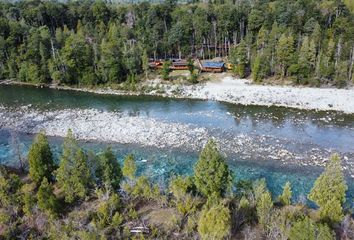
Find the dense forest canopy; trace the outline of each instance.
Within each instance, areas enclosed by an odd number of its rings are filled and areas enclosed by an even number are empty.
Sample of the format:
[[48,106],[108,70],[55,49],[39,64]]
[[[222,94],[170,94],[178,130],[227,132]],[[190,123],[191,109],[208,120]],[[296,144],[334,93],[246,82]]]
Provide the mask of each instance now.
[[343,86],[353,81],[354,50],[354,5],[352,0],[232,0],[197,1],[181,5],[176,1],[168,1],[156,4],[145,2],[134,4],[120,4],[108,1],[33,1],[0,2],[0,79],[18,79],[22,81],[38,83],[58,82],[64,84],[92,85],[104,83],[120,83],[139,75],[148,70],[148,58],[193,57],[203,58],[226,57],[234,64],[235,73],[242,77],[251,75],[257,82],[269,77],[290,78],[300,84],[327,84]]

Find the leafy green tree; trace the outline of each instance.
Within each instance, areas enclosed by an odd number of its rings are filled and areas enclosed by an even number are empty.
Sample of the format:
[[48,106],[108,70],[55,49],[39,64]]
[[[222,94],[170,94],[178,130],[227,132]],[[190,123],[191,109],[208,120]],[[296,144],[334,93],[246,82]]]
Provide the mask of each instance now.
[[170,61],[164,61],[163,64],[161,71],[161,73],[163,80],[169,80],[170,66],[171,65]]
[[271,213],[273,208],[273,204],[271,196],[271,194],[267,191],[261,195],[259,200],[257,201],[257,205],[256,207],[259,224],[262,226],[263,230],[266,230],[269,223],[271,217]]
[[103,153],[99,155],[99,165],[97,171],[96,177],[100,178],[99,179],[100,184],[104,185],[106,189],[112,189],[117,190],[120,186],[120,182],[123,176],[121,168],[118,161],[114,155],[114,154],[111,149],[112,148],[107,148]]
[[291,205],[292,192],[290,182],[286,182],[286,183],[283,189],[283,193],[279,196],[279,200],[280,202],[283,206],[290,205]]
[[200,217],[198,223],[198,232],[202,239],[223,239],[230,234],[231,224],[231,219],[230,212],[228,208],[220,204],[213,206],[210,209],[206,208],[201,212]]
[[346,199],[346,192],[348,188],[345,181],[344,175],[342,169],[340,156],[336,154],[332,155],[323,173],[319,176],[315,182],[313,187],[309,195],[309,199],[317,204],[320,208],[320,214],[322,218],[331,221],[337,222],[341,220],[343,216],[342,209],[342,205]]
[[44,132],[40,132],[36,137],[29,150],[28,156],[29,166],[29,174],[32,180],[38,184],[42,182],[43,178],[47,178],[47,179],[51,180],[53,176],[52,176],[55,166],[53,159],[52,153],[46,136],[45,136]]
[[124,160],[124,162],[122,170],[123,176],[129,178],[131,180],[135,179],[136,175],[137,168],[134,157],[132,154],[128,154]]
[[58,201],[56,197],[53,192],[54,190],[53,186],[48,182],[47,178],[44,177],[38,190],[37,194],[38,208],[46,212],[51,216],[55,217],[57,214],[59,209],[58,208]]
[[199,192],[201,192],[205,196],[209,196],[214,193],[218,196],[224,196],[230,188],[232,179],[231,173],[223,157],[220,153],[215,142],[213,140],[209,140],[200,154],[199,159],[194,168],[194,176],[195,184]]
[[89,187],[92,181],[90,171],[88,166],[87,157],[83,150],[79,148],[73,134],[69,129],[63,145],[63,152],[60,161],[59,167],[56,173],[57,182],[63,191],[65,195],[65,201],[71,204],[74,200],[83,198],[88,194]]

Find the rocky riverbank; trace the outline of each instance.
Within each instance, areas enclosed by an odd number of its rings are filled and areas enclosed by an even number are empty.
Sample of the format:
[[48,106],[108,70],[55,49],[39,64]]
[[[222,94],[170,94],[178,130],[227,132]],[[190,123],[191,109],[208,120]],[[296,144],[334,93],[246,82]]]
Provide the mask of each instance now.
[[[212,128],[201,127],[191,124],[171,122],[161,120],[143,116],[132,116],[119,112],[102,111],[93,109],[73,109],[42,111],[26,106],[16,108],[0,107],[0,130],[6,130],[34,134],[44,129],[49,136],[65,137],[68,129],[72,129],[78,139],[86,141],[113,142],[124,144],[136,144],[164,149],[182,149],[190,151],[199,152],[208,139],[213,138],[218,142],[223,152],[232,159],[236,157],[238,160],[251,161],[277,161],[279,165],[316,166],[323,166],[333,150],[323,148],[307,142],[295,141],[262,134],[246,134]],[[354,153],[342,153],[345,167],[351,170],[354,166]]]
[[[208,100],[213,100],[245,105],[274,106],[279,106],[300,109],[328,111],[338,111],[350,114],[354,114],[354,89],[318,88],[303,87],[281,86],[260,85],[252,84],[250,80],[233,78],[230,74],[225,73],[217,76],[219,79],[193,85],[176,84],[167,82],[163,82],[159,79],[144,82],[139,84],[144,90],[135,92],[103,88],[99,89],[79,88],[51,85],[50,88],[89,92],[99,94],[128,95],[149,95],[178,98],[184,98]],[[0,84],[19,84],[18,82],[10,81],[2,81]]]

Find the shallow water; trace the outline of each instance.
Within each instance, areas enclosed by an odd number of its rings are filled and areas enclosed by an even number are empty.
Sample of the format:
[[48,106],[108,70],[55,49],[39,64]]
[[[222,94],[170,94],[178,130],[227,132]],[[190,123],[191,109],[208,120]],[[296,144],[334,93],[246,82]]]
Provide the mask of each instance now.
[[[312,148],[327,152],[339,152],[343,155],[349,156],[348,162],[353,162],[354,144],[354,116],[331,112],[324,112],[306,111],[275,107],[247,106],[236,105],[210,101],[205,101],[159,98],[161,97],[99,95],[88,93],[28,87],[10,86],[0,86],[0,105],[18,110],[25,106],[46,111],[57,109],[79,108],[83,109],[92,108],[107,111],[119,112],[131,116],[142,116],[156,119],[167,122],[187,123],[193,126],[201,126],[213,131],[226,138],[233,134],[242,134],[256,138],[262,136],[267,136],[275,142],[281,142],[288,149],[299,152]],[[251,156],[246,160],[238,154],[228,155],[227,159],[230,166],[235,172],[236,179],[254,179],[265,177],[269,187],[275,195],[279,194],[283,185],[287,180],[292,183],[295,201],[302,194],[306,195],[312,186],[313,182],[320,173],[321,168],[312,166],[293,166],[281,164],[267,156],[262,156],[262,161],[258,161],[259,155]],[[81,143],[85,149],[101,150],[110,144],[120,160],[127,154],[133,152],[138,161],[139,173],[146,174],[158,182],[165,183],[168,178],[175,174],[191,174],[198,154],[188,149],[162,149],[150,148],[134,145],[124,145],[116,143]],[[14,164],[15,157],[8,130],[0,130],[0,162],[9,165]],[[22,145],[25,152],[34,136],[19,133],[18,138]],[[50,142],[57,155],[60,154],[61,138],[50,137]],[[348,176],[347,180],[350,187],[348,194],[349,199],[354,199],[354,180]]]

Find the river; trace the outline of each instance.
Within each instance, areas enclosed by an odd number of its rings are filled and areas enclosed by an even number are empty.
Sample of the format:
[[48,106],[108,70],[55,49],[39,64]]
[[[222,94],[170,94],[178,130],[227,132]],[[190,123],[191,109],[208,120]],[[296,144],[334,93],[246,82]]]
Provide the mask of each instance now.
[[[20,145],[25,155],[36,131],[43,127],[51,133],[50,142],[57,159],[60,154],[62,141],[61,133],[65,132],[69,126],[81,136],[80,144],[87,150],[100,151],[110,145],[121,162],[127,153],[133,153],[137,159],[139,174],[146,174],[154,180],[162,185],[174,174],[191,174],[202,145],[211,137],[216,139],[230,167],[235,173],[235,180],[266,178],[269,189],[276,195],[280,193],[285,182],[289,180],[292,184],[295,202],[308,193],[330,155],[335,152],[341,154],[349,187],[348,196],[349,203],[354,197],[354,115],[331,112],[306,111],[279,107],[245,106],[209,101],[161,98],[162,97],[101,95],[90,93],[21,86],[0,86],[0,163],[8,165],[16,165],[16,145]],[[124,121],[115,126],[122,118]],[[85,133],[89,129],[90,134]]]

